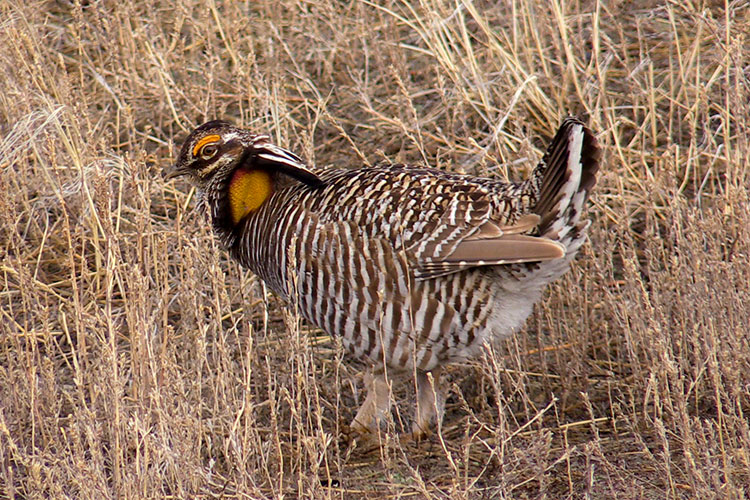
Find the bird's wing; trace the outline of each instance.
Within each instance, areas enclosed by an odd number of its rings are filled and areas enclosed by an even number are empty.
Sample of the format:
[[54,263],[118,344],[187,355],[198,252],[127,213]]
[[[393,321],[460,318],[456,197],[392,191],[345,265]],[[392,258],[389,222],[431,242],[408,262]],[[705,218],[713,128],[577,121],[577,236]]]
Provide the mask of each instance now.
[[520,218],[515,224],[501,226],[491,221],[485,222],[473,231],[466,231],[463,237],[458,237],[456,243],[439,251],[430,253],[424,252],[418,256],[418,264],[415,270],[415,279],[429,279],[457,272],[474,267],[544,261],[560,258],[565,255],[565,248],[559,243],[548,238],[526,234],[536,227],[540,217],[530,214]]
[[[390,166],[368,174],[372,193],[355,176],[348,180],[355,188],[347,188],[345,196],[340,205],[345,208],[332,210],[321,216],[321,223],[339,224],[341,220],[351,220],[357,225],[356,230],[365,239],[383,239],[396,252],[408,259],[410,277],[422,280],[450,274],[474,267],[550,260],[564,256],[564,248],[551,239],[535,236],[540,219],[538,215],[526,212],[519,215],[520,208],[512,204],[520,195],[514,190],[515,186],[491,181],[477,181],[466,176],[452,175],[430,169]],[[358,204],[358,210],[346,211],[351,204]]]
[[541,220],[537,214],[524,214],[512,221],[502,219],[497,213],[496,205],[492,203],[492,194],[488,188],[474,185],[466,187],[464,191],[452,192],[447,203],[438,204],[426,202],[426,209],[412,226],[413,230],[406,237],[404,243],[405,250],[412,255],[415,263],[413,274],[416,279],[428,279],[446,275],[474,267],[542,261],[560,258],[566,253],[564,247],[551,239],[532,235]]

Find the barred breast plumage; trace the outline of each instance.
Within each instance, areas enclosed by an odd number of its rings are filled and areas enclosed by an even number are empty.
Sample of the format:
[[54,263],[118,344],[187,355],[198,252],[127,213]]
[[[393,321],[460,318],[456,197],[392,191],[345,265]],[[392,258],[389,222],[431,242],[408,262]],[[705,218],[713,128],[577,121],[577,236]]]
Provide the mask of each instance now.
[[449,173],[431,168],[386,164],[356,169],[310,169],[296,155],[269,142],[268,136],[252,134],[222,121],[207,122],[187,138],[171,176],[186,174],[197,184],[217,235],[235,258],[259,275],[273,291],[297,308],[305,318],[332,335],[339,335],[349,353],[371,362],[367,398],[353,423],[360,430],[375,430],[391,406],[387,376],[398,372],[417,373],[417,407],[413,432],[424,433],[442,414],[443,397],[439,382],[439,368],[445,364],[473,356],[485,341],[510,334],[523,323],[546,285],[564,273],[586,237],[588,222],[581,217],[587,195],[595,183],[599,154],[595,138],[576,118],[565,119],[543,158],[527,181],[516,183]]

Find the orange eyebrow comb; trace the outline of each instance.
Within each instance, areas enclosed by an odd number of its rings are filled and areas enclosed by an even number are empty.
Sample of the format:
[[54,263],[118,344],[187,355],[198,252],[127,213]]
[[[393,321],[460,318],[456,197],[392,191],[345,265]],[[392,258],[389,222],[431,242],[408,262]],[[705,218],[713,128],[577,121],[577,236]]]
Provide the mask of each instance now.
[[217,142],[221,140],[221,136],[217,135],[209,135],[199,140],[194,147],[192,152],[193,156],[197,156],[198,152],[200,148],[209,143],[213,142]]

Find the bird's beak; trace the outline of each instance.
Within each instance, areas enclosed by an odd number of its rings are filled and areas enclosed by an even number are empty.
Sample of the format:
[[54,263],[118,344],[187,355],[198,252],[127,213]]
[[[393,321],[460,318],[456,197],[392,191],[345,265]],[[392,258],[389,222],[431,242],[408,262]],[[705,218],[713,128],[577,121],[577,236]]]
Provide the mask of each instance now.
[[185,175],[189,173],[187,168],[183,165],[176,164],[163,170],[163,178],[167,181],[171,180],[178,177]]

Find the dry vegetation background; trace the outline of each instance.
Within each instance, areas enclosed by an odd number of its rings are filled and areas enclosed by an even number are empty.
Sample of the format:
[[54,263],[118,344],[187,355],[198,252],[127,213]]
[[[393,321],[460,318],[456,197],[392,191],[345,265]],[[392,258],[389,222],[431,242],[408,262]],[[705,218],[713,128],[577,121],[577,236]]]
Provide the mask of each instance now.
[[[750,8],[745,1],[631,2],[508,0],[342,1],[286,0],[158,2],[0,0],[0,498],[648,498],[746,498],[750,493],[750,211],[749,198]],[[361,399],[359,367],[343,358],[336,341],[298,321],[216,245],[185,181],[165,183],[160,176],[186,132],[205,119],[222,117],[264,132],[316,165],[359,165],[385,158],[480,174],[519,177],[533,166],[559,122],[569,111],[584,118],[599,135],[605,162],[592,200],[590,241],[570,273],[551,289],[521,332],[472,363],[450,369],[452,389],[442,436],[413,447],[386,435],[382,446],[368,448],[347,438],[345,430]]]

